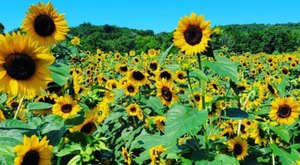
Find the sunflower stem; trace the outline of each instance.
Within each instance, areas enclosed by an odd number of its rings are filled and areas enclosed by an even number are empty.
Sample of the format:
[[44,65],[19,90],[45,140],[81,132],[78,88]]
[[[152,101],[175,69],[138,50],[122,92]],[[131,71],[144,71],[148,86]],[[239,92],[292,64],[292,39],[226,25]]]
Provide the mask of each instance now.
[[[199,85],[201,89],[202,106],[202,109],[206,110],[206,104],[205,100],[206,90],[206,86],[205,82],[200,79],[199,81]],[[206,120],[204,124],[204,132],[205,148],[207,150],[209,150],[209,139],[207,129],[208,124],[208,120]],[[201,57],[199,53],[197,54],[198,66],[199,70],[203,71],[203,70],[201,62]]]
[[19,103],[15,114],[13,119],[17,119],[18,114],[21,108],[25,95],[23,95]]
[[242,120],[239,120],[238,125],[238,130],[237,135],[240,135],[241,126],[242,122]]
[[[205,82],[202,82],[201,78],[199,81],[199,85],[201,89],[202,104],[202,109],[206,109],[205,100],[206,89],[205,86]],[[203,68],[202,67],[200,54],[197,54],[198,64],[199,70],[203,71]]]
[[[189,74],[189,69],[187,72],[187,76],[190,89],[192,93],[193,94],[194,94],[193,89],[191,84],[191,80]],[[193,95],[192,98],[194,106],[196,106],[196,101]]]
[[[269,128],[267,131],[269,135],[270,139],[270,144],[273,144],[274,143],[270,133],[270,132]],[[273,152],[272,153],[271,157],[272,155],[272,165],[275,165],[275,156]]]

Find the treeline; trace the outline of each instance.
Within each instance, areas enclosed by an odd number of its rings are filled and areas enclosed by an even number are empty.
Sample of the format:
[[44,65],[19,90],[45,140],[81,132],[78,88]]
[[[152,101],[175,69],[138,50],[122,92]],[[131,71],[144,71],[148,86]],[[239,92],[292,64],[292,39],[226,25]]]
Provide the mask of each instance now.
[[[238,53],[249,52],[255,53],[262,52],[270,53],[279,52],[288,52],[296,50],[300,45],[300,23],[289,23],[285,24],[277,24],[273,25],[265,24],[230,25],[217,27],[221,29],[221,33],[217,35],[215,33],[212,37],[212,45],[213,49],[218,49],[225,45],[230,51]],[[151,48],[165,50],[172,44],[173,32],[164,32],[156,34],[151,30],[138,30],[108,25],[100,26],[96,26],[89,23],[84,23],[71,29],[70,33],[75,36],[79,36],[81,39],[81,43],[85,50],[93,50],[100,48],[105,51],[113,51],[128,52],[131,50],[136,50],[137,52],[146,51]]]
[[277,52],[289,52],[297,50],[298,47],[300,47],[300,23],[289,23],[285,24],[277,24],[273,25],[259,24],[235,25],[231,25],[221,26],[219,27],[224,31],[219,35],[212,38],[212,44],[214,48],[219,48],[225,44],[230,50],[238,53],[247,52],[257,53],[260,52],[272,53]]

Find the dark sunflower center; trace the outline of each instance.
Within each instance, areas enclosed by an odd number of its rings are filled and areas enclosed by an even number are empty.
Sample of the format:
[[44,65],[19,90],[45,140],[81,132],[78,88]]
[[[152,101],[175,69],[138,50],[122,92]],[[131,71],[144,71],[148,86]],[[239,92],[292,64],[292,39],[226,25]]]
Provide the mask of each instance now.
[[36,65],[34,60],[28,55],[23,53],[13,53],[15,54],[10,54],[10,55],[6,57],[5,62],[3,65],[4,68],[9,76],[14,79],[19,80],[26,80],[30,78],[34,75],[36,69]]
[[80,132],[83,132],[88,134],[92,132],[90,131],[92,131],[94,127],[94,123],[90,122],[86,124],[81,128]]
[[218,90],[218,88],[216,84],[212,84],[213,88],[216,90]]
[[244,91],[246,88],[243,86],[238,86],[238,88],[240,91]]
[[130,92],[134,92],[134,87],[131,85],[127,87],[127,90]]
[[144,74],[139,71],[133,71],[133,74],[132,75],[134,79],[140,81],[144,79],[145,78]]
[[201,28],[199,26],[191,25],[184,31],[184,36],[185,40],[188,44],[192,45],[192,46],[200,43],[202,39],[202,34],[203,36]]
[[130,110],[133,114],[134,113],[136,112],[136,107],[131,107]]
[[164,71],[162,72],[161,72],[160,76],[161,78],[165,78],[167,80],[171,79],[171,75],[168,71]]
[[288,118],[291,114],[292,110],[289,105],[284,104],[284,105],[279,106],[277,113],[280,118]]
[[179,73],[178,76],[178,78],[182,80],[183,78],[184,80],[184,75],[181,73]]
[[162,96],[166,101],[170,102],[172,99],[172,94],[169,88],[164,86],[164,88],[163,86],[161,90]]
[[18,102],[13,102],[12,101],[11,106],[13,109],[17,109],[17,108],[19,104]]
[[242,123],[241,128],[241,132],[245,134],[246,132],[245,128],[246,130],[246,128]]
[[55,100],[52,98],[48,96],[44,97],[38,100],[38,102],[44,102],[52,104],[55,104]]
[[236,155],[240,155],[242,153],[243,149],[241,145],[239,144],[235,144],[234,147],[234,152]]
[[155,71],[156,69],[157,71],[157,66],[158,68],[157,63],[150,63],[150,68]]
[[43,37],[46,37],[52,35],[55,30],[56,27],[55,26],[53,19],[47,15],[39,15],[35,18],[34,22],[34,26],[35,32],[39,35]]
[[39,163],[40,157],[38,152],[34,150],[31,150],[27,152],[23,158],[23,160],[21,164],[22,165],[38,165]]
[[272,88],[272,84],[271,86],[269,83],[267,87],[272,94],[275,94],[275,91],[273,87]]
[[283,68],[282,71],[282,73],[286,75],[287,73],[288,75],[288,69],[287,68]]
[[61,107],[62,112],[67,113],[71,112],[72,108],[72,105],[70,104],[66,104],[62,106],[62,109]]
[[128,69],[127,66],[121,66],[120,68],[123,72],[127,72]]
[[197,102],[200,101],[200,95],[196,94],[198,95],[194,95],[194,97]]

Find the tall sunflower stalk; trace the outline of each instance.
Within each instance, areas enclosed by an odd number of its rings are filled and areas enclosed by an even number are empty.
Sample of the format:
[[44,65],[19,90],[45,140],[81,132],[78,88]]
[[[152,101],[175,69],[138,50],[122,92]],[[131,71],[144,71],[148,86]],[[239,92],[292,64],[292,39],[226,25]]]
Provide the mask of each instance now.
[[[174,33],[174,39],[173,41],[175,45],[176,46],[182,50],[180,51],[184,51],[186,55],[197,55],[198,63],[198,69],[202,71],[203,69],[201,63],[201,53],[205,52],[208,46],[209,46],[210,36],[212,32],[210,28],[210,21],[206,21],[204,20],[204,16],[198,16],[194,13],[191,13],[189,17],[187,16],[186,15],[183,19],[182,17],[179,22],[175,32]],[[202,108],[206,110],[205,99],[206,91],[206,87],[205,82],[200,79],[199,84],[199,88],[200,86],[202,97],[201,95],[202,101]],[[204,129],[205,147],[207,150],[209,147],[209,140],[208,135],[206,130],[207,126],[207,120],[204,125]]]

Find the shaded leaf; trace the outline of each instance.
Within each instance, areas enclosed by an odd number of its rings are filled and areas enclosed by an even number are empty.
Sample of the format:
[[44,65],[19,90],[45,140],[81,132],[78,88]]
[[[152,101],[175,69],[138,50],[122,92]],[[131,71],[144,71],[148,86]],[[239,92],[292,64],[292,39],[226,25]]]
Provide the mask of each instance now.
[[226,116],[223,117],[226,118],[239,119],[248,118],[249,115],[244,111],[243,111],[239,108],[226,108],[225,113],[226,111]]
[[269,127],[275,134],[288,143],[290,142],[290,137],[291,139],[292,133],[288,130],[290,129],[288,129],[284,126],[277,126],[275,127],[270,125]]

